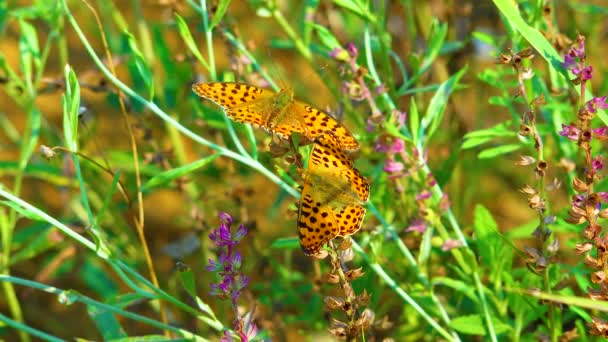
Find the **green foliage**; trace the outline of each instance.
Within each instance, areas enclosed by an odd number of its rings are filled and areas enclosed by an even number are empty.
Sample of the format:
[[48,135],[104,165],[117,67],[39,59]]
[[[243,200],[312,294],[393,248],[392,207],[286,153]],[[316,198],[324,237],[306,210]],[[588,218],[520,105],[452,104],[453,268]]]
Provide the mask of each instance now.
[[[52,341],[74,338],[117,341],[216,340],[228,334],[236,341],[235,318],[251,321],[261,330],[252,341],[318,339],[337,334],[335,320],[348,322],[348,305],[371,317],[358,340],[434,341],[560,340],[570,332],[590,341],[589,322],[608,310],[607,303],[586,297],[594,285],[583,255],[575,253],[583,228],[567,221],[575,192],[572,182],[585,166],[578,144],[557,133],[578,118],[579,105],[608,89],[601,70],[607,70],[600,39],[608,8],[570,0],[547,17],[543,1],[493,0],[490,27],[478,26],[474,15],[466,16],[458,9],[436,5],[480,30],[469,32],[443,21],[429,1],[384,2],[353,0],[283,2],[267,1],[190,1],[153,5],[144,2],[92,1],[96,14],[77,0],[0,3],[0,102],[0,283],[0,339],[28,341],[35,338]],[[310,142],[297,135],[285,142],[245,123],[231,122],[218,106],[191,93],[192,83],[204,81],[236,81],[278,90],[277,84],[294,90],[295,98],[338,117],[362,144],[352,155],[355,165],[372,185],[364,226],[337,255],[358,300],[334,311],[347,292],[331,274],[336,264],[304,256],[299,247],[295,215]],[[236,248],[249,283],[236,301],[211,295],[211,283],[222,281],[205,268],[220,254],[208,236],[219,225],[218,212],[228,212],[250,232]],[[574,37],[578,31],[586,36],[586,56],[597,72],[580,100],[580,87],[573,87],[552,33]],[[537,58],[522,62],[532,72],[521,78],[521,70],[493,63],[496,58],[513,56],[530,47]],[[607,125],[608,117],[601,108],[591,129]],[[591,141],[592,151],[604,151],[603,141]],[[594,191],[606,191],[606,181],[596,181]],[[542,200],[545,210],[532,210],[537,200]],[[532,125],[540,140],[525,131]],[[533,110],[532,124],[522,118]]]

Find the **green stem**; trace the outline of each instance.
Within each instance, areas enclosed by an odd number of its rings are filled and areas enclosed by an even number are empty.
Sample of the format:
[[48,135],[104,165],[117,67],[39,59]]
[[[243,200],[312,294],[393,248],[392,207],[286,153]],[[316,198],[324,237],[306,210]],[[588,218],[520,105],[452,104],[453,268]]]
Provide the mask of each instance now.
[[412,306],[414,310],[418,312],[423,319],[430,325],[444,338],[449,341],[458,341],[450,333],[437,324],[434,318],[427,314],[425,310],[411,297],[401,288],[397,284],[384,270],[378,263],[372,261],[363,251],[359,245],[353,240],[353,249],[359,253],[367,264],[371,267],[378,276],[386,282],[387,286],[397,293],[397,295],[407,303]]
[[21,285],[55,295],[60,296],[65,296],[70,303],[68,305],[74,302],[78,302],[117,314],[130,319],[142,322],[151,326],[173,332],[181,336],[199,341],[207,341],[209,340],[185,330],[174,327],[157,321],[144,316],[123,310],[114,306],[97,301],[86,296],[72,291],[68,291],[44,284],[28,280],[10,276],[6,276],[0,275],[0,282],[7,282]]
[[312,53],[292,28],[277,7],[271,12],[273,17],[277,22],[283,29],[288,36],[295,44],[296,48],[300,53],[308,62],[312,62]]
[[254,169],[267,177],[273,182],[281,187],[287,192],[295,197],[299,197],[299,192],[294,189],[257,161],[248,156],[243,156],[228,149],[205,139],[197,135],[161,110],[156,104],[145,99],[113,75],[105,66],[96,54],[73,16],[64,0],[65,11],[69,21],[89,54],[99,69],[107,78],[112,83],[128,96],[143,104],[151,111],[169,124],[173,125],[177,130],[194,141],[217,151],[222,155],[238,161]]

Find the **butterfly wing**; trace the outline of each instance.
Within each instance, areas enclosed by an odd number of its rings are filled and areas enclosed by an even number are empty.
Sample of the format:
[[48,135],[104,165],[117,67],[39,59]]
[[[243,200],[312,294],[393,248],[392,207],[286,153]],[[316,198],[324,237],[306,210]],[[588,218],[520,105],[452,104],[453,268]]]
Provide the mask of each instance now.
[[369,195],[369,185],[365,179],[353,166],[352,162],[338,144],[337,138],[331,133],[324,133],[317,138],[310,155],[307,174],[302,191],[298,222],[298,226],[301,246],[305,253],[309,255],[318,253],[324,244],[337,236],[345,236],[354,234],[360,228],[365,212],[363,205],[367,200]]
[[193,85],[193,91],[198,95],[212,101],[223,108],[226,115],[235,122],[247,123],[261,127],[268,131],[278,135],[284,138],[288,138],[293,132],[304,133],[305,127],[302,120],[293,115],[290,110],[293,94],[286,91],[278,93],[261,88],[241,83],[221,82],[214,82],[212,83],[201,83]]
[[208,99],[212,101],[223,108],[226,115],[232,120],[243,123],[248,123],[263,127],[265,127],[267,120],[267,114],[263,112],[263,107],[268,106],[272,99],[275,93],[269,90],[241,83],[221,82],[214,82],[210,83],[202,83],[194,84],[192,88],[197,95]]
[[298,113],[298,116],[302,118],[304,124],[306,129],[305,135],[312,141],[325,132],[331,132],[340,147],[345,150],[357,150],[359,147],[359,143],[354,137],[350,131],[338,121],[327,113],[318,109],[314,108],[307,104],[298,101],[294,101],[291,110]]
[[313,255],[318,254],[324,244],[339,235],[340,229],[335,218],[331,207],[324,203],[323,196],[314,188],[314,184],[305,180],[302,190],[298,218],[298,227],[300,242],[303,252],[308,255]]

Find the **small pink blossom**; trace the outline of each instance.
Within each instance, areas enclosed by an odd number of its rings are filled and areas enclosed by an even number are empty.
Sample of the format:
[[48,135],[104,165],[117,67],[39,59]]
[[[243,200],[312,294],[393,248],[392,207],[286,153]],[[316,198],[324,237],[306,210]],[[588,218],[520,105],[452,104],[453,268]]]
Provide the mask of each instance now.
[[423,191],[417,195],[416,198],[417,201],[424,200],[431,198],[432,194],[432,192],[428,191]]
[[606,102],[606,96],[602,96],[604,97],[595,97],[588,101],[586,103],[587,110],[591,113],[596,113],[598,109],[604,109],[608,108],[608,104]]
[[417,219],[412,222],[409,227],[406,228],[406,232],[416,232],[423,233],[426,231],[427,227],[426,222],[423,220]]
[[568,125],[562,124],[562,129],[558,134],[567,138],[574,141],[578,141],[580,132],[578,128],[573,125]]
[[604,165],[603,158],[601,155],[597,155],[593,160],[592,162],[592,166],[593,170],[598,171],[603,169]]
[[396,173],[401,171],[405,168],[404,167],[403,163],[399,162],[397,162],[391,159],[387,159],[385,163],[384,170],[385,172],[390,173]]
[[453,239],[449,239],[445,241],[441,248],[443,252],[444,251],[449,251],[455,248],[458,248],[463,246],[463,245],[462,241]]

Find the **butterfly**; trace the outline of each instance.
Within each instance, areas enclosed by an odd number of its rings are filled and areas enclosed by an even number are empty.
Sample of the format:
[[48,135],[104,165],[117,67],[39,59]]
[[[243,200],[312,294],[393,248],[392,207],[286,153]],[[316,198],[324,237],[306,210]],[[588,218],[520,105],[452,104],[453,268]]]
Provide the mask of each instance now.
[[359,143],[345,126],[330,115],[305,103],[295,100],[293,92],[289,89],[283,89],[277,93],[261,88],[241,83],[219,82],[203,83],[194,84],[192,88],[197,95],[211,100],[223,108],[226,115],[231,119],[237,122],[246,123],[261,127],[270,132],[286,139],[294,133],[300,133],[311,141],[324,132],[329,131],[335,136],[339,145],[346,150],[355,150],[359,148]]
[[346,236],[354,234],[360,229],[366,210],[364,206],[368,200],[370,191],[369,183],[353,166],[353,162],[348,157],[338,143],[338,139],[330,132],[318,136],[311,151],[302,190],[297,222],[301,247],[306,255],[317,255],[325,243],[338,236]]

